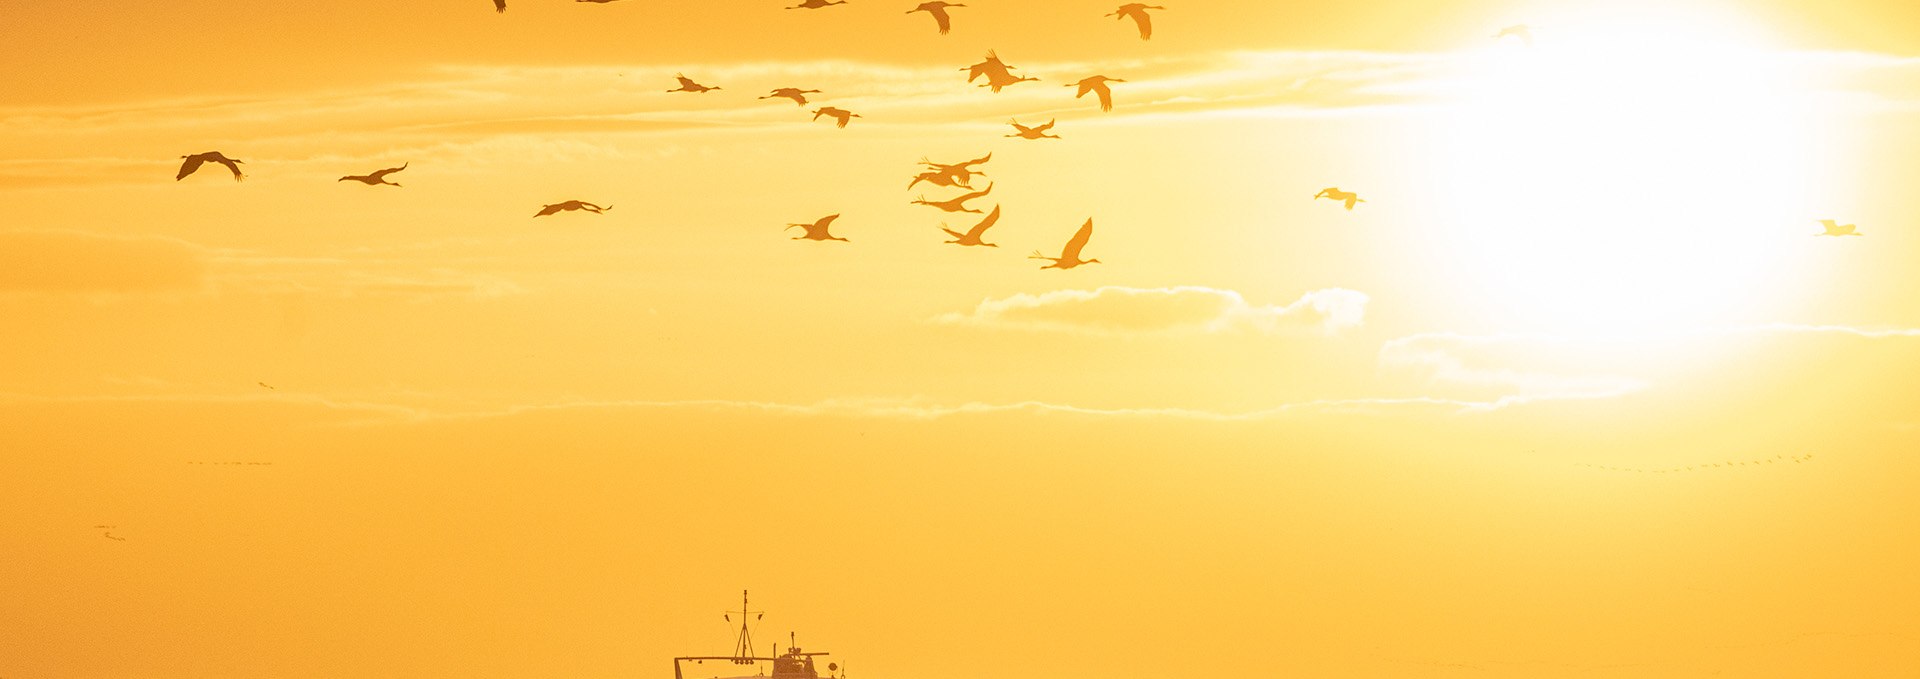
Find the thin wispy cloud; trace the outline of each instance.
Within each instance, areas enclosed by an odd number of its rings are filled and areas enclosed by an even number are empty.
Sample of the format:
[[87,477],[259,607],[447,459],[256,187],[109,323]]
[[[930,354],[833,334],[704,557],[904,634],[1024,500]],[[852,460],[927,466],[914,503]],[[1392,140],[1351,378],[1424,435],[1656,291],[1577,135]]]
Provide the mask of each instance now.
[[1059,290],[1037,294],[1022,293],[1007,298],[983,300],[970,311],[945,313],[933,319],[935,323],[995,328],[1111,334],[1177,332],[1217,333],[1235,331],[1283,334],[1331,334],[1363,324],[1368,297],[1363,293],[1338,288],[1313,291],[1286,305],[1252,304],[1236,291],[1194,286],[1151,288],[1108,286],[1090,290]]

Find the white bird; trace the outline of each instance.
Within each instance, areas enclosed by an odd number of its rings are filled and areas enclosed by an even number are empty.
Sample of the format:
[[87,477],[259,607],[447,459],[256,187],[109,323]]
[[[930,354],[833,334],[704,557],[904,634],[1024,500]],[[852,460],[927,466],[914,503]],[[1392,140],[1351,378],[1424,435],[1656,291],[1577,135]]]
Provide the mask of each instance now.
[[1823,219],[1818,222],[1824,226],[1824,233],[1814,235],[1819,236],[1859,236],[1864,235],[1856,232],[1856,225],[1852,224],[1840,225],[1835,220]]
[[1069,241],[1064,248],[1060,257],[1046,257],[1036,250],[1028,259],[1050,260],[1054,263],[1042,267],[1042,269],[1056,268],[1064,270],[1074,268],[1084,264],[1099,263],[1098,259],[1080,259],[1080,253],[1091,237],[1093,225],[1093,221],[1090,217]]
[[1344,202],[1345,208],[1349,211],[1353,210],[1356,202],[1367,202],[1363,199],[1360,199],[1356,193],[1343,191],[1336,187],[1329,187],[1321,191],[1315,195],[1314,199],[1327,198],[1339,202]]

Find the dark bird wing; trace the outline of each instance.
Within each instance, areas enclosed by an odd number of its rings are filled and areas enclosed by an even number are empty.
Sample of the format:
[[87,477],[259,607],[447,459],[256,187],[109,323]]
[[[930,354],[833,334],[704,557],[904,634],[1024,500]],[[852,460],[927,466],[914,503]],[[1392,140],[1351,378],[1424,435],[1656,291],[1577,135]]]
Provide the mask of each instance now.
[[977,192],[966,194],[956,199],[952,202],[956,204],[963,204],[967,201],[977,198],[983,197],[989,194],[995,184],[990,183],[986,189]]
[[565,204],[555,204],[546,206],[534,216],[536,217],[552,215],[564,209]]
[[1030,128],[1019,123],[1010,120],[1009,124],[1015,127],[1018,132],[1024,134],[1033,132],[1036,128]]
[[1090,239],[1093,226],[1093,220],[1089,218],[1066,245],[1062,252],[1062,259],[1073,260],[1078,260],[1080,252]]
[[949,16],[944,7],[940,7],[936,6],[929,10],[935,19],[937,24],[939,33],[945,35],[949,33],[951,26]]
[[244,175],[238,166],[241,161],[220,157],[214,159],[224,165],[231,171],[235,180],[240,181],[244,179]]
[[204,162],[203,158],[198,155],[195,155],[186,157],[176,176],[176,181],[180,180],[196,171]]
[[1031,129],[1037,132],[1045,132],[1051,129],[1055,125],[1056,120],[1049,119],[1051,120],[1047,123]]
[[965,162],[959,165],[961,167],[967,167],[991,161],[992,153],[990,153],[982,157]]
[[506,10],[506,0],[492,0],[497,12],[504,13]]
[[1137,9],[1129,14],[1137,23],[1141,39],[1146,40],[1150,40],[1152,33],[1151,19],[1144,9]]
[[834,220],[841,216],[839,212],[819,219],[813,226],[820,229],[824,232]]
[[967,235],[977,239],[988,229],[996,223],[1001,214],[1001,206],[997,205],[991,212],[991,213],[969,231]]
[[1110,88],[1102,83],[1093,88],[1096,93],[1100,104],[1103,111],[1112,111],[1112,104],[1111,93]]
[[676,79],[683,89],[691,89],[700,87],[699,84],[683,75],[675,75]]
[[371,179],[378,181],[390,174],[405,170],[411,162],[399,167],[383,169],[376,172],[370,175]]

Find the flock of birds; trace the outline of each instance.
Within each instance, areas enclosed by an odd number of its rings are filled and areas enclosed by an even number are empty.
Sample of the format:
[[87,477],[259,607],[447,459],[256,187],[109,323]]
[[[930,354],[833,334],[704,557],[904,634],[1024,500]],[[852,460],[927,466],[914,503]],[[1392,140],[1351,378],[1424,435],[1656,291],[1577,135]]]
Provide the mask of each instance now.
[[[990,195],[994,185],[975,192],[970,179],[984,173],[973,167],[991,160],[991,155],[952,165],[921,160],[927,169],[913,178],[909,190],[922,183],[965,190],[963,194],[947,200],[929,200],[923,195],[910,202],[948,212],[981,214],[966,203]],[[1039,81],[1037,77],[1014,74],[1019,68],[1008,64],[990,49],[981,62],[959,69],[967,73],[967,81],[996,92],[1018,83]],[[1079,227],[1055,258],[1036,251],[1028,258],[1050,261],[1043,269],[1071,269],[1085,264],[1100,263],[1098,259],[1082,257],[1081,253],[1092,237],[1093,221],[1091,217]],[[1114,110],[1112,83],[1126,83],[1124,79],[1094,74],[1064,86],[1076,89],[1075,100],[1093,94],[1102,112]],[[184,156],[175,180],[183,180],[210,162],[226,167],[236,181],[242,180],[241,160],[230,158],[217,150]],[[981,239],[986,231],[997,223],[1003,211],[997,204],[988,215],[963,234],[942,223],[940,229],[955,238],[946,243],[964,246],[998,247]],[[1164,6],[1128,3],[1103,16],[1135,22],[1141,40],[1151,40],[1153,30],[1150,10],[1165,10]],[[787,229],[801,228],[805,232],[793,240],[849,241],[829,232],[839,213],[810,222],[788,224]],[[953,25],[949,9],[967,7],[961,3],[938,1],[920,3],[906,14],[925,12],[932,16],[941,35],[947,34]],[[534,218],[574,211],[601,214],[613,208],[578,199],[543,205]],[[1030,140],[1063,138],[1051,132],[1058,119],[1037,125],[1024,125],[1016,119],[1008,121],[1015,131],[1003,137]],[[341,176],[339,182],[358,182],[370,186],[402,186],[388,177],[409,168],[409,163],[364,174]],[[757,99],[786,99],[805,109],[822,90],[779,86]],[[833,105],[812,109],[813,121],[829,117],[840,129],[862,115]],[[681,73],[675,75],[678,86],[665,92],[700,94],[721,90],[721,86],[704,84]],[[1342,203],[1349,212],[1362,200],[1354,193],[1330,186],[1314,196]],[[846,0],[807,0],[785,9],[817,9],[846,4]],[[505,0],[494,0],[497,11],[505,12]],[[616,0],[575,0],[579,2],[605,3]]]

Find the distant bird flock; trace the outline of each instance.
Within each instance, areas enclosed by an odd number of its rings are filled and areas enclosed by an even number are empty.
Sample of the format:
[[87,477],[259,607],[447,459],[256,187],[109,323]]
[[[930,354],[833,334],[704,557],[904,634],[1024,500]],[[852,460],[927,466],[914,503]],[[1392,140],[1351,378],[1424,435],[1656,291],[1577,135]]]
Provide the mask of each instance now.
[[[983,213],[967,203],[990,196],[994,185],[975,191],[971,180],[986,173],[975,167],[991,160],[993,154],[951,165],[922,160],[925,169],[911,178],[908,190],[924,184],[966,191],[946,200],[930,200],[922,194],[909,202],[951,213]],[[1011,86],[1040,79],[1017,73],[1018,68],[1005,62],[990,49],[980,62],[958,69],[967,73],[966,82],[997,93]],[[1041,268],[1065,270],[1100,261],[1080,258],[1092,235],[1093,221],[1090,217],[1070,238],[1057,258],[1035,251],[1030,258],[1052,262]],[[1093,93],[1101,111],[1112,111],[1115,105],[1111,84],[1128,81],[1103,75],[1092,75],[1064,86],[1075,89],[1075,100]],[[216,150],[184,156],[176,180],[186,179],[208,162],[226,166],[236,181],[244,179],[241,160],[230,158]],[[986,217],[962,234],[942,223],[939,229],[954,238],[946,243],[964,246],[998,247],[981,239],[986,230],[998,223],[1003,210],[997,203]],[[1150,11],[1166,10],[1163,6],[1128,2],[1105,16],[1134,22],[1141,40],[1152,40],[1153,28]],[[951,9],[968,7],[960,2],[922,2],[905,13],[909,15],[923,12],[932,17],[939,34],[946,35],[953,29]],[[851,242],[830,233],[828,228],[841,214],[833,214],[809,223],[789,223],[786,229],[805,229],[795,240]],[[1015,119],[1007,121],[1014,131],[1002,137],[1029,140],[1059,140],[1063,137],[1050,133],[1058,120],[1030,126]],[[757,99],[786,99],[804,110],[813,102],[808,95],[824,95],[821,90],[787,86],[773,89]],[[570,211],[601,214],[612,208],[578,200],[545,205],[533,216],[544,217]],[[371,186],[402,186],[387,177],[410,167],[407,163],[367,174],[342,176],[338,181],[355,181]],[[812,122],[825,118],[842,130],[862,114],[834,106],[811,108]],[[1354,192],[1330,186],[1313,195],[1315,200],[1327,199],[1342,205],[1348,212],[1367,201]],[[682,73],[674,75],[678,86],[664,91],[671,93],[705,94],[721,90],[722,86],[704,84]],[[1523,23],[1504,27],[1492,36],[1498,42],[1512,37],[1531,48],[1535,29]],[[1820,219],[1825,230],[1818,236],[1859,236],[1855,226]],[[805,0],[784,9],[818,10],[848,4],[847,0]],[[507,10],[506,0],[491,0],[499,13]],[[601,5],[615,0],[576,0]]]

